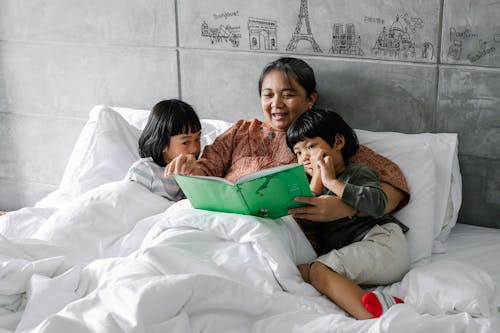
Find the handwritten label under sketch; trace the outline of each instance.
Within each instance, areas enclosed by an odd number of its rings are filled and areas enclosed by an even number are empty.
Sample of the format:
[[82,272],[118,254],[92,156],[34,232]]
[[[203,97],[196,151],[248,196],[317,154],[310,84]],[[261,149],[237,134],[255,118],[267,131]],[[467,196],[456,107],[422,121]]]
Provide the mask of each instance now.
[[365,16],[364,18],[364,22],[374,23],[379,24],[384,24],[384,19],[379,18],[369,17]]
[[214,12],[213,17],[215,20],[225,18],[223,19],[228,19],[228,17],[234,17],[239,16],[239,11],[237,10],[233,10],[235,11],[225,11],[221,13],[215,13]]
[[494,38],[492,41],[487,41],[480,39],[479,42],[479,49],[470,54],[467,55],[468,60],[472,63],[476,62],[485,56],[496,51],[495,45],[494,47],[491,42],[495,42]]

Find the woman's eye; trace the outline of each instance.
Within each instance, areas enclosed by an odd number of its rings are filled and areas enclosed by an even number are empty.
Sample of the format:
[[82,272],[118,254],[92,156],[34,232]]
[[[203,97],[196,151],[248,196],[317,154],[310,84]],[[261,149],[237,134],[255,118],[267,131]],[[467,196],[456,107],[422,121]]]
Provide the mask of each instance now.
[[309,149],[313,149],[315,145],[313,144],[311,144],[306,147]]
[[295,152],[296,155],[299,156],[301,155],[301,152]]
[[184,145],[189,145],[189,141],[185,141],[181,143]]

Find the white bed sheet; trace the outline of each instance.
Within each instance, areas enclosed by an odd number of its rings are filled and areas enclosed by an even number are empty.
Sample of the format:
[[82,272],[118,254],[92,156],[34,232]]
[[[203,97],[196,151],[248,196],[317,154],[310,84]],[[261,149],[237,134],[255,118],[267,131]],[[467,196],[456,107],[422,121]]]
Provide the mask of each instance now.
[[500,229],[489,228],[459,223],[452,229],[449,240],[446,254],[441,254],[433,255],[432,260],[434,261],[444,259],[458,260],[478,267],[489,273],[496,282],[500,283]]
[[447,252],[443,254],[436,254],[431,257],[433,262],[446,259],[460,261],[472,265],[481,269],[488,273],[495,282],[497,286],[496,297],[494,303],[498,305],[497,312],[500,312],[500,229],[489,228],[459,223],[455,225],[450,234],[447,247]]
[[[314,257],[312,249],[296,224],[289,219],[275,221],[239,215],[193,210],[186,200],[173,204],[152,194],[134,183],[117,182],[103,185],[87,193],[62,209],[51,208],[25,209],[0,217],[0,268],[0,332],[274,332],[472,332],[491,333],[500,331],[500,317],[496,310],[499,305],[493,297],[499,285],[471,259],[472,264],[448,260],[457,258],[449,257],[413,268],[401,283],[385,287],[404,299],[406,304],[394,306],[379,319],[355,321],[303,281],[295,265]],[[460,226],[452,235],[450,251],[455,248],[455,237],[460,238]]]

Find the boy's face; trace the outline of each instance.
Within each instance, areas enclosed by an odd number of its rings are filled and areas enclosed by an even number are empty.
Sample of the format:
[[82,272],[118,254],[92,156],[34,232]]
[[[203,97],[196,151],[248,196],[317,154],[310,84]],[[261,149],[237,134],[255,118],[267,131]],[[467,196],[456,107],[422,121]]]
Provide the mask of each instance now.
[[316,162],[319,158],[323,158],[328,155],[332,157],[335,169],[344,164],[341,153],[341,149],[343,146],[344,141],[342,135],[342,140],[337,140],[333,147],[328,144],[325,140],[320,137],[307,138],[303,141],[298,142],[294,145],[293,150],[297,157],[298,163],[304,165],[305,170],[309,175],[313,176],[313,170],[317,167]]
[[199,131],[195,133],[182,134],[171,136],[169,141],[169,145],[163,149],[163,157],[166,164],[176,157],[181,154],[191,154],[198,158],[200,151],[201,147],[200,142],[201,132]]

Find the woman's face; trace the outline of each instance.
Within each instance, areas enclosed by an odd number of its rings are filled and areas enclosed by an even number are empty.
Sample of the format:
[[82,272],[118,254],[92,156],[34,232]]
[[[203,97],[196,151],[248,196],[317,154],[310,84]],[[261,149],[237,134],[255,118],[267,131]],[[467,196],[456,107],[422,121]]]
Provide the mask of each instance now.
[[312,107],[317,97],[316,93],[311,94],[311,96],[307,96],[305,89],[295,80],[290,77],[288,81],[280,71],[274,70],[267,73],[262,82],[261,95],[261,106],[267,123],[271,125],[274,129],[285,132],[295,119],[303,113]]

